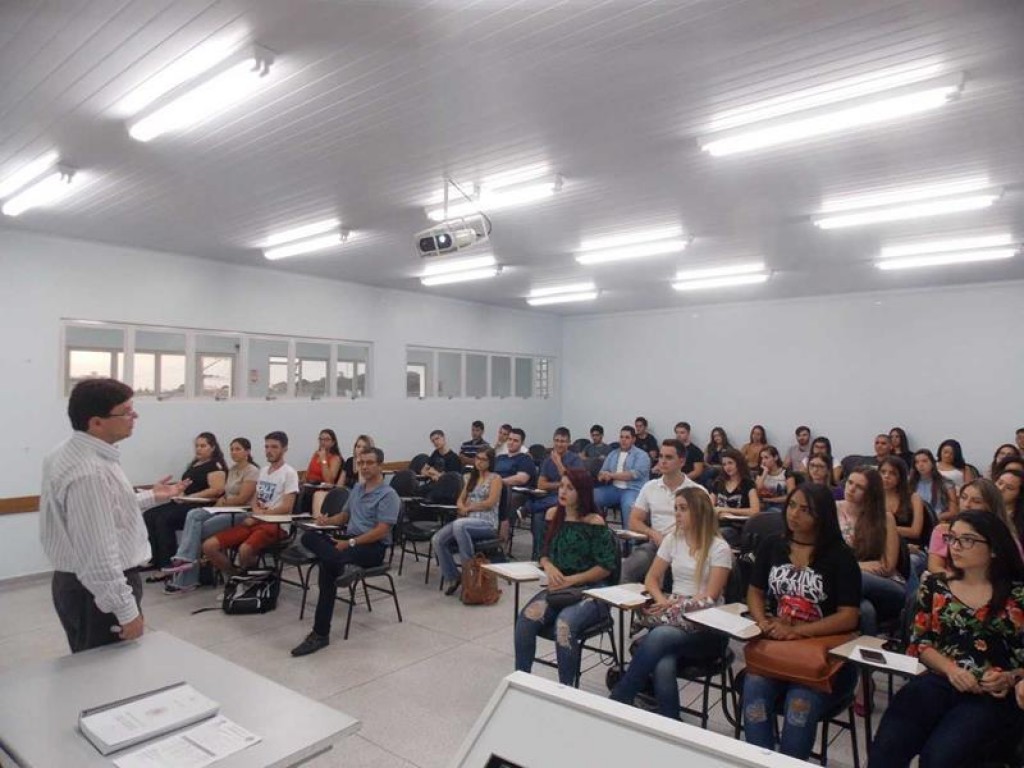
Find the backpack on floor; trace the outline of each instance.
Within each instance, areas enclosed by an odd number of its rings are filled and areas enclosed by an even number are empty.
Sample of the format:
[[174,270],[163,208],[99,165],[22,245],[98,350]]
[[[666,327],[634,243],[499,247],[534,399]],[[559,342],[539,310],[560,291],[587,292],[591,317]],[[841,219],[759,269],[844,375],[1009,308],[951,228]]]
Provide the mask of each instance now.
[[242,574],[229,577],[226,583],[221,607],[226,615],[264,613],[275,610],[280,589],[280,579],[274,570],[253,570]]
[[461,576],[461,600],[464,605],[488,605],[498,602],[502,591],[498,588],[496,575],[482,567],[490,562],[483,554],[479,553],[463,564]]

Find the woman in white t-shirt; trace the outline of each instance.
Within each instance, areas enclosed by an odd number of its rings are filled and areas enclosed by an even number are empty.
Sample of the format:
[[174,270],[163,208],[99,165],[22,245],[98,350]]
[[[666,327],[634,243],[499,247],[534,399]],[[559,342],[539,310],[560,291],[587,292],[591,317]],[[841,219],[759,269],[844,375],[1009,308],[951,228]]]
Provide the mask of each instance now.
[[[681,488],[675,495],[676,529],[664,539],[646,576],[645,585],[654,602],[645,610],[656,615],[676,609],[681,599],[693,604],[721,602],[732,564],[732,551],[719,533],[717,517],[708,495],[700,487]],[[611,699],[630,704],[652,678],[659,714],[679,720],[680,703],[676,671],[679,658],[699,662],[716,658],[724,652],[728,638],[724,635],[701,629],[694,624],[674,625],[659,625],[642,639],[630,665],[611,693]],[[666,596],[661,589],[666,572],[670,567],[673,580],[673,596]]]

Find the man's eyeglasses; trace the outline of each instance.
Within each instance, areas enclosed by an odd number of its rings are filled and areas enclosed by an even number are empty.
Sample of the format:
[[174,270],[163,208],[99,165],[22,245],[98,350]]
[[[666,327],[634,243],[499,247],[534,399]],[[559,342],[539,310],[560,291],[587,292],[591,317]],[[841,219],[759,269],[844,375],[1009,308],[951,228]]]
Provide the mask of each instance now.
[[101,418],[136,418],[140,415],[132,409],[130,409],[122,413],[110,413],[104,416],[99,417]]
[[967,550],[971,549],[978,543],[989,544],[988,540],[980,537],[970,536],[958,536],[948,533],[942,536],[943,542],[949,547],[955,546],[960,549]]

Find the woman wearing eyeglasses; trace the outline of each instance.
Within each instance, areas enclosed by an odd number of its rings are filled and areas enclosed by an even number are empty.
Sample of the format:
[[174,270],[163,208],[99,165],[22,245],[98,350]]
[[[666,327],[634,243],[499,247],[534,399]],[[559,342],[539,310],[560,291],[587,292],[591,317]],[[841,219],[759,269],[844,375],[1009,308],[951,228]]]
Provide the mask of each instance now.
[[[959,508],[963,511],[979,511],[993,515],[999,519],[1013,532],[1013,523],[1008,514],[1000,490],[988,479],[977,479],[964,485],[960,490],[958,500]],[[928,550],[927,569],[931,574],[950,570],[951,562],[944,537],[950,530],[950,523],[942,523],[934,527],[931,535]],[[1018,541],[1018,551],[1020,546]]]
[[871,768],[905,768],[917,754],[923,768],[953,768],[982,764],[990,747],[1019,736],[1021,715],[1014,702],[1014,686],[1024,673],[1024,563],[1009,528],[998,517],[979,511],[961,511],[943,537],[951,556],[950,572],[929,575],[919,591],[908,654],[918,657],[930,672],[912,679],[898,692],[885,713],[872,746],[869,761]]

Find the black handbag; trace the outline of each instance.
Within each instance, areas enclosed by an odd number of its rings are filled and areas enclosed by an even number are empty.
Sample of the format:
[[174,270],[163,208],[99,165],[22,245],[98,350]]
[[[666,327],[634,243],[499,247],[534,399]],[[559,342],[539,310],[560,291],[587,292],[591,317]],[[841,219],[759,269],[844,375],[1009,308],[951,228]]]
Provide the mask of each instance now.
[[579,603],[584,597],[583,588],[579,587],[569,587],[552,591],[549,590],[546,599],[549,606],[557,610]]

